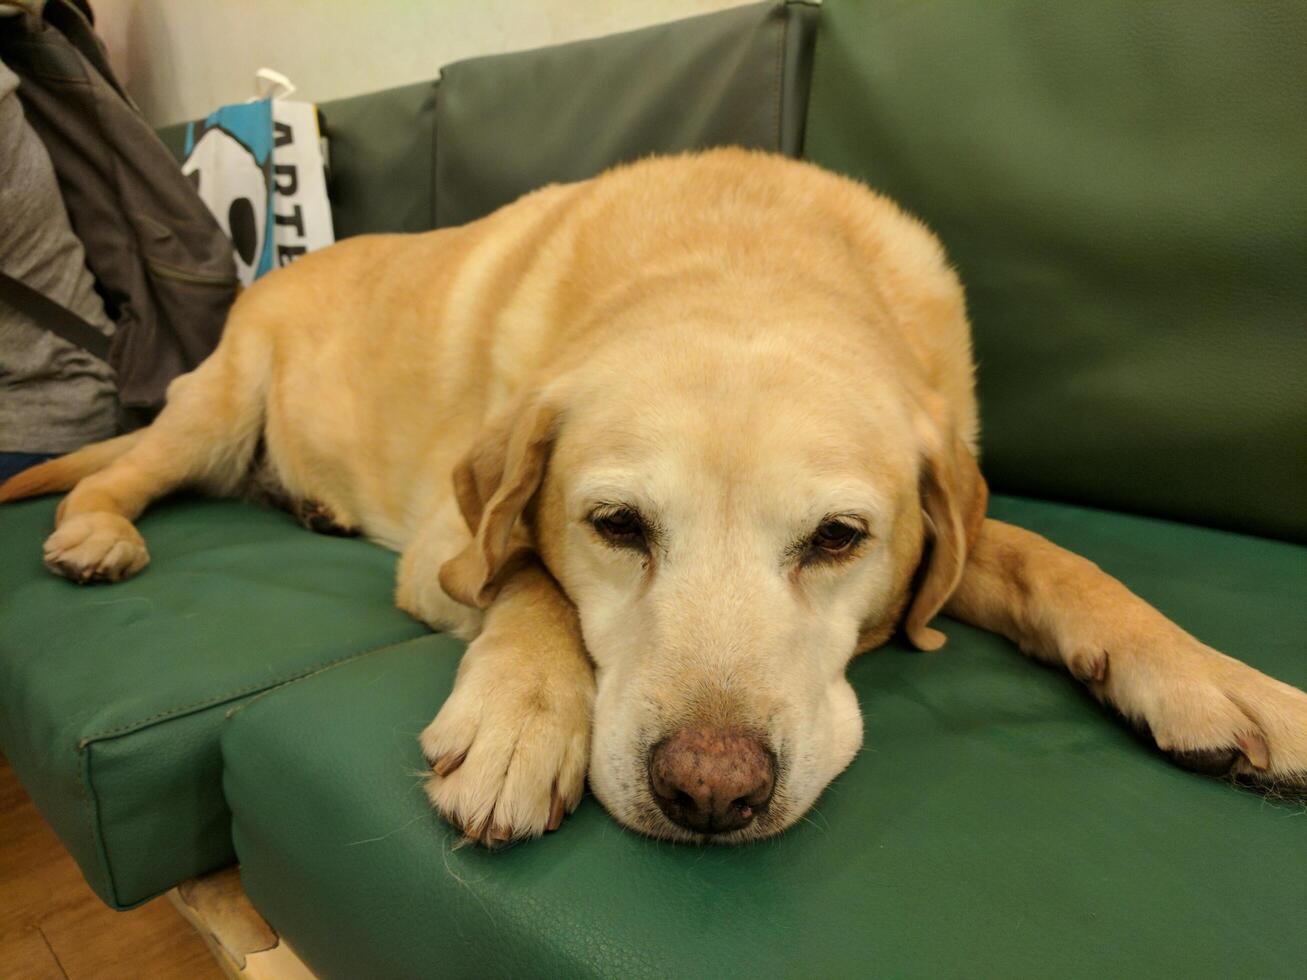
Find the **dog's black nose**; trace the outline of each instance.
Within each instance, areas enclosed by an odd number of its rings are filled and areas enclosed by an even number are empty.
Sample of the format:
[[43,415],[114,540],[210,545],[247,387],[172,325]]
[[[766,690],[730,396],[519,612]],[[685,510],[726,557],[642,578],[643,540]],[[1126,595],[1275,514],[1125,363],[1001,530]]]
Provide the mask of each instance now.
[[674,823],[695,833],[714,834],[737,830],[747,825],[769,805],[774,787],[775,769],[772,755],[759,738],[731,730],[693,726],[683,730],[657,744],[651,754],[649,765],[650,783],[654,797],[663,813]]

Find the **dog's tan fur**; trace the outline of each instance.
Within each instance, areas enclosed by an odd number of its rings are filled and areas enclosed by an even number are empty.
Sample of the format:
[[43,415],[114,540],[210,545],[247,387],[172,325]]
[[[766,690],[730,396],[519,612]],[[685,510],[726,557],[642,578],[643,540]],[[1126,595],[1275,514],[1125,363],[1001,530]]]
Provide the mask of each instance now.
[[[145,544],[131,523],[153,499],[184,485],[228,495],[261,486],[403,553],[395,597],[403,610],[472,639],[450,698],[422,737],[434,805],[486,843],[541,834],[578,802],[588,766],[595,791],[620,821],[657,836],[691,838],[659,813],[647,786],[648,747],[682,725],[708,724],[751,732],[777,754],[779,777],[770,807],[730,840],[773,834],[797,820],[861,744],[861,719],[843,671],[853,653],[881,644],[899,625],[924,650],[944,641],[927,623],[940,611],[1002,633],[1036,657],[1061,664],[1173,752],[1228,751],[1230,772],[1267,783],[1301,780],[1307,769],[1307,695],[1205,647],[1092,565],[1018,529],[985,518],[986,490],[976,465],[977,415],[964,295],[937,242],[920,224],[862,186],[800,163],[737,150],[635,163],[584,183],[547,188],[468,226],[421,235],[360,237],[307,257],[259,282],[238,300],[215,355],[170,388],[167,408],[147,431],[34,468],[0,488],[0,500],[71,487],[45,551],[51,569],[80,581],[123,578],[146,565]],[[601,541],[590,518],[615,504],[640,509],[659,530],[644,554]],[[797,556],[815,527],[833,513],[870,532],[854,553],[819,564]]]

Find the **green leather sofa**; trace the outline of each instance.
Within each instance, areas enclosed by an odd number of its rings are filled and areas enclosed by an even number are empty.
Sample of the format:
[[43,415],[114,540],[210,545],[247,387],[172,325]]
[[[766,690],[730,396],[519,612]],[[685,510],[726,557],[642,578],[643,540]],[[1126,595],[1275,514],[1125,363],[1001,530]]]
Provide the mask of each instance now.
[[[546,840],[492,854],[466,846],[426,806],[416,736],[449,692],[461,647],[390,608],[394,556],[364,542],[308,535],[283,514],[231,502],[176,499],[142,519],[154,563],[135,581],[82,589],[44,573],[39,553],[56,501],[40,500],[0,508],[0,744],[30,793],[106,903],[129,908],[194,875],[238,861],[254,905],[317,973],[327,977],[510,976],[1302,976],[1307,957],[1307,813],[1175,769],[1060,673],[1032,664],[999,638],[950,622],[945,651],[921,655],[896,642],[850,668],[866,717],[866,748],[801,824],[778,839],[743,848],[692,848],[649,841],[617,827],[592,799]],[[602,40],[454,64],[436,81],[324,105],[338,234],[423,229],[467,221],[546,181],[581,178],[623,158],[726,142],[804,155],[893,194],[941,234],[969,289],[979,362],[992,512],[1090,557],[1207,642],[1299,686],[1307,686],[1307,135],[1303,124],[1307,10],[1291,2],[1238,5],[1216,0],[1051,5],[1033,0],[829,0],[824,4],[759,4]]]

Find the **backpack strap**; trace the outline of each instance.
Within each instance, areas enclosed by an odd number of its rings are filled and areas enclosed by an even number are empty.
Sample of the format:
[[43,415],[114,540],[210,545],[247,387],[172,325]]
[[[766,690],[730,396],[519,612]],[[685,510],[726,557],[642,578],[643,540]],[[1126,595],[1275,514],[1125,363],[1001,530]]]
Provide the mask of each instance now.
[[31,319],[39,326],[107,363],[109,359],[110,338],[72,311],[0,270],[0,299]]

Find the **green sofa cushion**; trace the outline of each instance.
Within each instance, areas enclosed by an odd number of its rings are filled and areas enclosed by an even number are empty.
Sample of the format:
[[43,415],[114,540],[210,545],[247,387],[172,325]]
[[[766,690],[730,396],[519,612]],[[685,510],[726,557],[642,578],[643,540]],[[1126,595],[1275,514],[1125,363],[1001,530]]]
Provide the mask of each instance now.
[[898,0],[826,0],[819,28],[805,152],[811,160],[860,178],[901,201],[942,236],[968,290],[979,362],[986,472],[998,490],[1149,513],[1307,542],[1307,274],[1307,102],[1304,98],[1307,5],[1298,0],[1243,3],[1226,0],[1104,0],[1075,4],[1025,0],[902,2]]
[[436,211],[438,226],[458,225],[480,217],[547,183],[582,180],[618,163],[650,155],[728,144],[760,148],[797,155],[801,146],[817,8],[812,3],[756,3],[603,38],[458,62],[443,68],[437,102]]
[[[435,139],[435,110],[438,82],[432,80],[326,102],[319,105],[320,129],[328,141],[328,193],[332,206],[333,225],[337,240],[364,233],[423,232],[435,227],[434,177]],[[162,127],[158,131],[159,138],[178,161],[184,160],[186,122]]]
[[140,523],[154,561],[137,579],[110,586],[80,587],[52,575],[42,567],[40,543],[51,527],[56,500],[50,498],[0,507],[0,710],[0,743],[23,784],[104,901],[120,908],[139,903],[187,878],[233,861],[217,738],[226,711],[261,691],[369,650],[427,632],[391,605],[394,556],[370,544],[309,534],[282,513],[232,502],[180,501],[151,510]]
[[[1301,977],[1307,940],[1298,925],[1307,897],[1304,813],[1173,768],[1061,673],[1028,661],[998,637],[946,622],[949,646],[933,655],[895,645],[856,660],[850,672],[866,716],[866,747],[802,823],[777,839],[744,848],[685,847],[651,841],[617,827],[589,797],[556,835],[495,854],[456,845],[457,834],[431,813],[420,788],[423,764],[415,739],[450,690],[462,645],[441,635],[417,639],[281,687],[232,714],[223,735],[224,778],[246,890],[273,925],[322,977],[513,976],[810,976]],[[1209,642],[1299,685],[1306,685],[1307,549],[1300,546],[1068,506],[998,497],[993,512],[1086,553]]]

